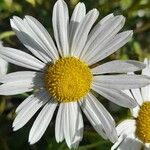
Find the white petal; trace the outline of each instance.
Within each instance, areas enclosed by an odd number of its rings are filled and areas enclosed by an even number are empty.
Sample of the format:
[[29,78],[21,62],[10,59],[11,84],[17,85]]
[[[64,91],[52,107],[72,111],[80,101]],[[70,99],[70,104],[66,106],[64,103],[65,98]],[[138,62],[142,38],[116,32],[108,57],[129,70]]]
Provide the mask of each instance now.
[[87,60],[87,58],[94,54],[99,53],[97,52],[101,52],[97,50],[102,48],[100,47],[104,47],[116,34],[120,31],[123,26],[125,22],[125,18],[124,17],[120,15],[121,16],[110,17],[110,19],[102,20],[102,24],[101,21],[97,24],[93,30],[89,35],[88,39],[81,56],[84,56],[80,58],[84,59],[86,62]]
[[8,69],[8,62],[7,62],[1,58],[0,59],[0,77],[6,74]]
[[134,118],[137,118],[139,114],[140,107],[138,105],[137,107],[130,109],[131,113]]
[[53,41],[51,37],[47,31],[40,22],[31,16],[26,16],[25,19],[28,24],[34,33],[36,34],[46,47],[45,51],[48,56],[54,60],[58,59],[59,58],[58,53],[58,52]]
[[4,47],[0,47],[0,57],[1,57],[7,61],[16,65],[24,67],[35,70],[40,70],[44,68],[45,66],[46,65],[34,57],[22,51],[16,49]]
[[92,9],[94,10],[89,11],[86,15],[82,20],[79,25],[75,33],[71,47],[71,55],[76,56],[80,56],[80,55],[85,44],[87,40],[89,32],[90,32],[91,28],[95,22],[98,17],[99,13],[96,9]]
[[[13,130],[15,131],[23,127],[32,117],[40,108],[41,107],[47,102],[50,98],[48,94],[46,92],[42,91],[42,92],[37,93],[28,97],[23,104],[20,104],[18,110],[17,108],[17,112],[19,109],[19,111],[13,123]],[[27,102],[28,100],[28,104]]]
[[30,106],[29,102],[30,103],[31,100],[32,102],[32,98],[33,99],[35,94],[29,96],[17,107],[15,112],[17,113],[22,110],[25,106],[29,104]]
[[83,133],[84,127],[83,120],[80,108],[79,111],[79,115],[77,119],[78,119],[77,122],[77,126],[74,141],[73,139],[71,147],[75,149],[77,148],[79,144],[83,137]]
[[24,45],[27,49],[31,51],[35,56],[41,60],[46,63],[47,62],[51,61],[51,56],[50,58],[48,54],[47,54],[45,50],[47,49],[45,45],[42,41],[43,40],[40,40],[36,33],[35,33],[26,21],[27,20],[22,20],[22,19],[16,16],[14,16],[13,19],[10,19],[10,23],[13,30],[16,34],[19,39]]
[[132,38],[133,32],[134,31],[125,31],[123,32],[122,32],[116,35],[112,40],[108,42],[106,46],[104,46],[104,47],[100,45],[100,48],[98,47],[97,53],[94,54],[89,56],[86,60],[87,63],[91,65],[107,57],[115,52],[124,45]]
[[43,75],[42,73],[31,71],[20,71],[16,72],[10,73],[0,78],[0,82],[2,83],[6,83],[16,81],[30,80],[34,80],[34,78],[40,78],[41,79]]
[[110,20],[114,17],[113,13],[110,14],[101,19],[93,28],[90,32],[89,37],[87,38],[91,38],[91,35],[92,37],[95,33],[96,32],[97,32],[100,27],[101,26],[105,24],[106,25],[105,23],[109,20]]
[[[115,123],[113,119],[109,113],[97,99],[90,93],[89,93],[85,101],[82,102],[84,102],[82,106],[82,110],[84,111],[84,110],[89,112],[90,113],[95,114],[95,115],[99,120],[100,124],[102,124],[103,129],[107,136],[112,142],[115,142],[117,139],[117,134],[115,128]],[[86,113],[85,114],[86,116]]]
[[83,101],[87,101],[85,100],[87,99],[83,100],[79,102],[81,107],[87,118],[97,133],[101,135],[104,139],[107,139],[107,137],[103,129],[102,123],[101,122],[95,112],[94,113],[92,107],[90,110],[90,106],[87,110],[84,105],[85,105],[87,104]]
[[[144,102],[145,101],[146,101],[150,100],[150,85],[149,85],[145,87],[144,87],[141,89]],[[146,64],[146,68],[142,70],[142,74],[145,75],[146,75],[150,76],[150,61],[147,59],[145,59],[144,62]]]
[[5,83],[1,85],[0,86],[0,95],[13,95],[20,94],[25,92],[29,92],[33,90],[34,84],[33,86],[33,81],[29,80],[25,80],[23,81],[17,81]]
[[69,19],[68,8],[65,2],[63,1],[65,0],[58,0],[55,4],[53,10],[53,15],[52,19],[53,25],[54,34],[58,49],[61,56],[67,56],[69,54],[69,50],[68,33]]
[[[133,117],[137,118],[139,110],[140,109],[138,101],[133,97],[133,95],[130,90],[123,90],[122,92],[129,96],[130,98],[135,99],[138,105],[138,106],[135,107],[130,109],[131,113]],[[136,90],[135,88],[134,90]]]
[[149,61],[146,57],[144,60],[144,64],[146,65],[146,68],[142,70],[142,74],[145,75],[150,75],[150,59]]
[[116,103],[118,105],[123,106],[121,107],[134,108],[136,105],[137,107],[137,102],[133,99],[129,97],[129,96],[125,94],[121,91],[113,89],[110,89],[99,86],[93,84],[92,89],[101,95],[114,103]]
[[72,43],[72,41],[74,37],[76,30],[78,26],[81,21],[85,16],[86,12],[86,8],[84,4],[84,3],[79,2],[76,6],[74,10],[70,21],[69,36],[70,46]]
[[131,91],[135,99],[139,105],[142,105],[143,101],[143,100],[140,89],[139,88],[137,89],[131,89]]
[[63,124],[64,120],[63,116],[65,115],[63,115],[64,111],[64,105],[65,104],[61,103],[60,104],[57,114],[55,125],[55,136],[56,140],[58,143],[63,141],[64,139],[64,135],[63,128],[67,128],[63,126],[64,122]]
[[[44,76],[38,73],[25,71],[25,72],[29,74],[28,75],[24,74],[24,70],[23,72],[10,73],[10,74],[3,76],[1,80],[0,81],[1,82],[4,84],[0,85],[0,95],[11,95],[20,94],[26,92],[32,91],[34,87],[35,88],[39,88],[44,86],[44,81],[43,83],[42,76]],[[20,79],[19,77],[20,74]],[[15,76],[16,74],[16,78]]]
[[64,136],[67,144],[69,148],[71,148],[73,140],[75,137],[76,131],[77,133],[78,121],[79,111],[79,107],[77,102],[68,102],[70,103],[65,103],[64,106],[64,129],[63,127],[64,132]]
[[134,99],[134,98],[130,90],[123,90],[122,92],[126,94],[133,99]]
[[130,60],[123,61],[121,60],[113,60],[115,61],[111,61],[98,66],[92,69],[93,74],[98,74],[113,73],[124,73],[137,71],[142,69],[146,66],[144,64],[138,61]]
[[118,136],[119,136],[123,133],[126,133],[126,131],[131,130],[135,131],[136,125],[136,121],[133,119],[127,119],[123,121],[116,127],[116,128]]
[[82,51],[81,56],[80,56],[83,60],[86,55],[84,54],[87,53],[85,54],[90,53],[88,52],[93,50],[88,49],[91,44],[92,47],[92,43],[90,41],[92,40],[89,40],[93,37],[95,36],[93,35],[97,34],[97,31],[101,30],[98,28],[103,28],[101,26],[105,27],[106,26],[106,22],[109,23],[110,23],[110,20],[115,16],[112,14],[110,14],[106,16],[99,21],[93,28],[90,32],[90,34],[88,36],[88,43],[87,41],[86,45]]
[[[138,105],[140,105],[141,106],[143,102],[142,93],[141,95],[141,91],[139,88],[135,89],[134,89],[122,91],[125,93],[129,96],[133,98],[137,101]],[[135,75],[135,73],[133,72],[128,72],[129,76],[131,73],[131,75]],[[137,113],[137,109],[135,109],[135,115]],[[133,112],[134,114],[134,110],[133,108]],[[131,111],[132,113],[132,110]]]
[[52,117],[57,105],[57,103],[53,102],[52,103],[51,101],[47,103],[43,108],[34,122],[34,123],[30,131],[29,136],[29,143],[32,144],[36,143],[43,135],[49,124],[52,118]]
[[102,75],[98,76],[94,76],[94,81],[92,82],[96,85],[110,89],[110,88],[113,89],[122,90],[136,88],[142,87],[148,84],[150,84],[150,78],[146,76],[142,75]]
[[[110,23],[110,19],[112,22],[112,18],[114,18],[114,15],[112,14],[110,14],[106,16],[99,21],[93,28],[90,32],[89,36],[88,37],[89,40],[94,34],[97,34],[95,33],[99,30],[100,26],[104,25],[106,26],[107,23]],[[107,22],[108,20],[109,22]],[[103,27],[104,27],[105,26],[103,26]]]

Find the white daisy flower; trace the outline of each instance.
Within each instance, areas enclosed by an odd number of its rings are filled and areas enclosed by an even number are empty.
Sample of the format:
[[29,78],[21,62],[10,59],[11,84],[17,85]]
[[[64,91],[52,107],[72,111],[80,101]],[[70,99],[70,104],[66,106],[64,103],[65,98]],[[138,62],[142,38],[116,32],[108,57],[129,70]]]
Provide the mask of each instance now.
[[[0,77],[6,74],[8,69],[8,61],[7,63],[4,59],[0,58]],[[0,47],[4,46],[3,45],[3,42],[1,40],[0,42]]]
[[[125,22],[125,18],[121,15],[117,16],[110,14],[103,19],[92,29],[91,29],[99,15],[98,11],[94,9],[86,13],[86,9],[84,3],[79,3],[74,10],[70,20],[66,3],[62,0],[58,0],[54,6],[52,19],[55,41],[55,43],[44,27],[34,18],[30,16],[26,16],[22,19],[16,16],[11,19],[11,26],[20,40],[24,45],[35,57],[20,50],[8,47],[0,48],[0,56],[11,63],[30,69],[35,71],[21,71],[9,74],[1,79],[0,94],[3,95],[12,95],[32,91],[34,90],[34,93],[21,103],[16,110],[17,115],[13,123],[14,132],[22,127],[23,127],[40,108],[42,109],[35,121],[29,133],[29,143],[32,144],[36,143],[42,136],[47,128],[53,116],[56,107],[59,106],[55,124],[55,133],[56,141],[60,142],[65,139],[69,148],[76,148],[83,137],[83,128],[84,128],[81,110],[83,111],[95,129],[103,138],[108,139],[114,142],[117,140],[117,134],[115,128],[115,122],[108,112],[93,94],[93,90],[111,101],[121,106],[131,108],[135,107],[138,104],[132,99],[121,91],[125,89],[136,88],[144,86],[150,82],[149,77],[138,75],[128,75],[124,73],[140,70],[144,68],[145,64],[135,61],[112,61],[93,68],[93,64],[94,64],[110,55],[116,51],[131,39],[133,32],[129,31],[118,33],[122,28]],[[118,75],[109,75],[109,73],[121,73]]]
[[[150,85],[149,85],[139,89],[131,89],[131,91],[127,90],[124,92],[127,94],[132,98],[133,98],[137,101],[138,105],[138,106],[133,109],[131,109],[132,119],[127,119],[122,122],[116,127],[118,136],[119,136],[118,141],[112,146],[111,150],[117,149],[120,150],[142,150],[140,149],[146,150],[150,149]],[[144,63],[148,66],[146,68],[142,70],[142,74],[150,76],[150,61],[147,60],[149,59],[145,59]]]

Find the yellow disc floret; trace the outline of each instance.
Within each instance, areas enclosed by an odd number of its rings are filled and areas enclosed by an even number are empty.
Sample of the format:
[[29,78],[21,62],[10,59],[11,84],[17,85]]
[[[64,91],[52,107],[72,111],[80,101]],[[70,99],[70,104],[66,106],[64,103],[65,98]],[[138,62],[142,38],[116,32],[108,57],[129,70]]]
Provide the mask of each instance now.
[[86,63],[74,57],[65,57],[56,61],[56,63],[51,66],[48,66],[46,71],[45,74],[45,84],[46,88],[51,95],[57,100],[60,102],[70,102],[79,100],[83,97],[89,92],[92,80],[92,74],[90,70],[90,69]]
[[139,139],[145,143],[150,143],[150,102],[146,101],[148,102],[144,102],[142,106],[141,105],[139,113],[136,123],[137,130],[136,128],[136,133]]

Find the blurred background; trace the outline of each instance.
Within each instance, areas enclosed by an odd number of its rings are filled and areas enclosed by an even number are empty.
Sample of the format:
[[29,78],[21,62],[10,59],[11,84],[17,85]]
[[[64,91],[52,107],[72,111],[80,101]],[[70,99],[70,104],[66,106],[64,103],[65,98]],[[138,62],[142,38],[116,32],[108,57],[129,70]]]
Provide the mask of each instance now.
[[[99,20],[110,13],[119,14],[123,14],[126,18],[126,23],[123,29],[124,30],[130,29],[134,30],[134,36],[132,40],[121,49],[114,54],[107,58],[105,61],[117,59],[131,59],[143,61],[145,57],[150,58],[150,0],[83,0],[87,7],[87,11],[93,8],[97,8],[100,12]],[[32,118],[30,122],[17,132],[12,132],[12,123],[15,117],[15,108],[31,93],[25,93],[20,95],[8,97],[0,97],[0,150],[60,150],[68,150],[65,142],[58,144],[55,141],[54,129],[55,123],[55,116],[53,117],[53,121],[49,126],[46,132],[42,138],[37,144],[30,146],[28,143],[28,134],[32,124],[36,116]],[[46,28],[53,37],[51,17],[52,17],[52,11],[54,4],[57,0],[0,0],[0,40],[2,40],[4,45],[24,50],[26,50],[16,37],[14,32],[11,31],[10,22],[9,23],[10,18],[15,15],[23,18],[25,15],[29,15],[33,16],[41,22]],[[78,150],[109,150],[111,146],[111,143],[102,139],[94,130],[85,117],[84,116],[85,128],[83,141],[80,144]],[[126,118],[130,116],[130,114],[128,110],[115,105],[116,104],[109,103],[109,101],[97,95],[99,99],[113,116],[117,123]],[[80,0],[66,0],[71,13],[74,7]],[[22,70],[19,67],[9,64],[8,73],[16,70]]]

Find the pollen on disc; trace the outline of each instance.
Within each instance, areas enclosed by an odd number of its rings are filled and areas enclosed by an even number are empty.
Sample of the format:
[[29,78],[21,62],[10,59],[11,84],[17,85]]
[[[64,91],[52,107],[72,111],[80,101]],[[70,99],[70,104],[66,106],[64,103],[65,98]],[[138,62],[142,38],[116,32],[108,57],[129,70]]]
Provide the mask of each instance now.
[[92,81],[92,77],[93,77],[90,69],[86,63],[74,57],[65,57],[56,61],[56,63],[51,66],[48,66],[46,71],[45,74],[45,86],[48,91],[54,98],[60,102],[67,102],[78,101],[88,93],[90,89]]
[[136,133],[138,138],[145,143],[150,143],[150,102],[148,101],[146,102],[144,102],[140,108],[139,114],[137,118],[136,125]]

